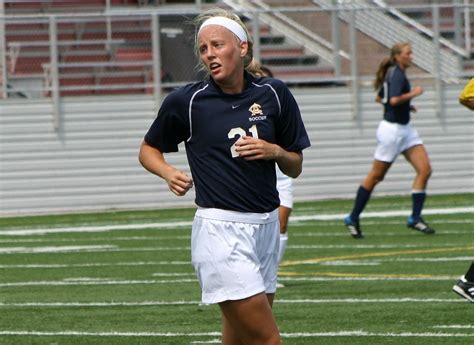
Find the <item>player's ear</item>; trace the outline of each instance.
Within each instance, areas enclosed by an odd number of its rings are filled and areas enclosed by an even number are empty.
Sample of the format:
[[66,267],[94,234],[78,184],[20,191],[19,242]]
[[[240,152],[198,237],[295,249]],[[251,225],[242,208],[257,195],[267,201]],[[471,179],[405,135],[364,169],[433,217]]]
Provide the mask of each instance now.
[[248,51],[248,42],[240,42],[240,55],[242,58],[246,56]]

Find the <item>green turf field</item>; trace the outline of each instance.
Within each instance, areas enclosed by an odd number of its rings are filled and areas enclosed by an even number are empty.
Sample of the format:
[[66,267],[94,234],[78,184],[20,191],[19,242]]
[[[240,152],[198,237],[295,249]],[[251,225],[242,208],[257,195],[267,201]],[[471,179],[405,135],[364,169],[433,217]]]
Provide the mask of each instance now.
[[[199,305],[200,291],[190,263],[190,224],[195,210],[189,209],[10,218],[0,218],[0,344],[220,344],[220,315],[217,307]],[[352,200],[332,200],[296,204],[289,228],[289,245],[279,273],[279,282],[286,286],[278,290],[274,310],[284,344],[474,344],[474,304],[463,300],[451,291],[452,286],[474,259],[474,194],[432,195],[427,199],[425,219],[438,231],[435,235],[425,235],[406,228],[405,221],[411,203],[409,196],[372,198],[361,222],[366,239],[352,240],[342,223],[342,216],[351,209]]]

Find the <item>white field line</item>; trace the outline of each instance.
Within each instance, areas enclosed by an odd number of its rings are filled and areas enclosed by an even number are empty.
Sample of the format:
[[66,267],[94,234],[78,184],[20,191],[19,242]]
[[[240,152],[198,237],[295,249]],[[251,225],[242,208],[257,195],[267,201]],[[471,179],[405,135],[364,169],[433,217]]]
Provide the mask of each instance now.
[[[0,239],[0,243],[29,243],[68,242],[72,242],[76,243],[81,242],[105,241],[110,242],[111,240],[116,241],[152,241],[175,240],[185,240],[189,241],[190,237],[190,234],[183,236],[147,236],[111,237],[79,239],[75,238],[67,239],[68,238],[35,239],[31,238],[13,239]],[[298,237],[347,237],[347,232],[345,231],[337,232],[331,231],[329,232],[315,232],[295,233],[291,236]],[[382,237],[400,236],[400,231],[393,232],[381,231],[371,231],[371,236],[384,236]],[[460,234],[458,235],[472,234],[472,231],[466,230],[453,230],[444,230],[442,234]],[[324,227],[331,226],[336,226],[342,229],[340,222],[332,224],[325,224]],[[380,222],[364,222],[364,225],[380,225]],[[304,224],[293,224],[293,226],[308,226]],[[462,223],[473,223],[470,219]],[[437,220],[436,225],[447,223],[445,222],[438,222]],[[385,222],[382,224],[392,224],[389,222]],[[393,224],[400,224],[400,222],[393,222]],[[0,229],[0,235],[2,234]]]
[[[176,333],[168,332],[164,333],[154,332],[94,332],[64,331],[59,332],[37,331],[5,330],[0,332],[0,335],[31,336],[82,336],[105,337],[211,337],[220,336],[221,332],[181,333]],[[354,337],[352,336],[364,337],[434,337],[438,338],[443,337],[474,337],[474,334],[464,333],[443,333],[439,332],[435,333],[430,332],[422,333],[417,333],[405,332],[397,333],[393,332],[389,333],[384,333],[370,332],[359,330],[354,331],[320,332],[281,333],[281,338],[304,338],[327,337]]]
[[8,282],[0,283],[0,287],[7,287],[30,286],[69,286],[92,285],[133,285],[142,284],[146,285],[153,284],[166,284],[189,283],[198,283],[197,279],[186,279],[164,280],[114,280],[110,279],[96,280],[70,280],[66,279],[61,281],[40,281],[18,282]]
[[[201,306],[201,301],[144,301],[142,302],[52,302],[46,303],[36,302],[14,303],[8,303],[0,302],[0,307],[34,307],[55,308],[84,307],[126,307],[149,306],[161,306],[186,305]],[[337,303],[465,303],[467,302],[455,297],[451,299],[438,299],[428,298],[424,299],[416,298],[407,298],[367,299],[349,298],[345,299],[297,299],[293,300],[279,299],[275,299],[275,304],[314,304]],[[437,328],[474,328],[471,324],[470,326],[434,326]]]
[[[147,223],[143,224],[131,224],[99,226],[67,227],[61,228],[27,229],[6,230],[0,231],[0,235],[15,235],[19,236],[30,235],[41,235],[50,233],[77,232],[103,232],[117,230],[160,229],[190,227],[193,223],[190,221],[183,221],[181,222]],[[291,217],[290,221],[293,222],[313,220],[341,220],[347,214],[325,214],[321,215],[304,215]],[[450,208],[428,209],[423,210],[423,214],[427,215],[438,214],[474,213],[474,207],[459,207],[457,208]],[[410,211],[385,211],[383,212],[367,212],[363,214],[363,218],[382,218],[400,216],[408,216]]]
[[[474,213],[474,207],[460,207],[456,208],[448,208],[426,209],[422,210],[424,215],[441,215],[446,214],[469,213]],[[410,210],[400,210],[398,211],[386,211],[370,212],[366,212],[361,215],[361,218],[365,219],[368,218],[382,218],[404,216],[410,216]],[[318,220],[341,220],[348,214],[346,213],[342,214],[336,214],[296,216],[292,218],[295,221]]]
[[[297,233],[291,234],[295,237],[347,237],[348,235],[347,231],[342,223],[337,225],[338,229],[334,231],[330,232],[313,232]],[[387,237],[398,237],[401,235],[405,234],[404,230],[399,231],[395,232],[387,232],[383,231],[370,231],[370,236]],[[472,234],[472,231],[466,230],[453,230],[443,230],[443,234],[456,235],[461,235]],[[388,223],[382,222],[374,223],[376,225],[385,225]],[[414,233],[414,231],[407,228],[407,233]],[[363,226],[367,225],[364,221]],[[439,225],[437,222],[435,226]],[[0,243],[2,242],[0,239]],[[313,224],[310,225],[313,226]],[[22,241],[18,240],[20,242]]]
[[57,253],[80,252],[98,253],[113,252],[138,252],[169,251],[188,251],[192,248],[188,247],[152,247],[130,248],[117,248],[117,246],[58,246],[56,247],[50,246],[46,247],[6,247],[0,248],[0,254],[32,254],[45,253],[52,254]]
[[[25,238],[19,239],[0,239],[0,243],[45,243],[56,242],[67,243],[71,242],[76,243],[81,242],[108,241],[106,242],[124,241],[128,242],[133,241],[156,241],[179,240],[184,240],[189,241],[191,236],[190,234],[185,236],[145,236],[141,237],[137,236],[129,237],[122,237],[116,238],[116,237],[71,239],[62,238],[40,239]],[[348,237],[347,232],[340,222],[337,226],[344,231],[318,232],[293,233],[292,236],[297,237]],[[391,237],[400,236],[401,232],[370,231],[371,236],[376,236]],[[443,230],[443,234],[456,235],[461,235],[472,234],[472,231],[466,230]],[[382,224],[379,222],[375,223],[376,224]],[[364,226],[368,224],[364,222]],[[435,224],[438,225],[439,221]],[[465,223],[471,223],[471,221]],[[389,224],[384,222],[383,224]]]
[[54,238],[48,239],[34,238],[10,239],[6,239],[0,240],[0,243],[33,243],[56,242],[73,242],[75,243],[87,241],[87,242],[96,241],[105,241],[110,242],[111,240],[116,241],[147,241],[180,240],[189,240],[191,235],[179,236],[170,236],[166,235],[164,236],[140,236],[118,237],[95,237],[97,238],[91,237],[86,239],[70,238]]
[[133,266],[166,265],[164,266],[177,265],[189,265],[192,263],[189,261],[169,261],[147,262],[139,262],[129,262],[107,263],[95,263],[73,264],[20,264],[4,265],[0,265],[0,268],[72,268],[76,267],[79,268],[94,267]]
[[454,276],[418,277],[394,277],[384,276],[376,277],[378,276],[369,277],[371,276],[365,277],[282,277],[278,276],[278,280],[284,282],[302,282],[316,282],[339,281],[451,281],[454,279],[458,279],[460,275]]
[[152,276],[163,277],[176,276],[174,277],[181,276],[195,276],[195,273],[153,273]]
[[[153,284],[167,284],[190,283],[198,283],[197,279],[177,279],[155,280],[129,280],[109,279],[105,278],[100,280],[72,279],[68,279],[56,281],[37,281],[15,282],[6,282],[0,283],[0,287],[38,286],[56,286],[105,285],[135,285],[142,284],[146,285]],[[285,282],[306,281],[304,282],[351,281],[452,281],[460,277],[458,276],[414,277],[404,277],[371,276],[367,277],[279,277],[278,279]]]
[[[43,253],[54,254],[83,252],[92,253],[106,253],[113,252],[117,253],[140,252],[151,252],[174,251],[188,251],[192,249],[189,247],[150,247],[128,248],[118,248],[112,245],[104,246],[65,246],[31,247],[0,247],[0,255],[5,254],[45,254]],[[353,245],[288,245],[287,248],[296,249],[343,249],[347,248],[352,249],[392,249],[421,248],[425,248],[428,246],[424,244],[405,245],[403,244],[396,245],[384,244],[371,245],[359,244]],[[444,244],[436,245],[430,244],[428,248],[447,248],[458,247],[460,244],[442,243]]]
[[372,244],[374,245],[368,244],[342,245],[287,245],[287,248],[296,249],[343,249],[347,248],[356,249],[391,249],[414,248],[437,248],[454,247],[458,247],[460,244],[452,243],[444,243],[440,245],[424,244]]
[[85,246],[58,246],[36,247],[10,247],[0,248],[0,254],[22,254],[51,253],[58,253],[81,252],[102,251],[106,251],[117,248],[117,246],[109,245],[87,245]]
[[107,337],[200,337],[219,336],[222,334],[219,332],[215,332],[177,333],[167,332],[163,333],[157,332],[91,332],[69,331],[54,332],[42,331],[15,331],[0,331],[0,335],[12,335],[35,336],[84,336]]
[[[98,263],[70,264],[22,264],[0,265],[0,268],[5,269],[16,269],[21,268],[28,269],[45,268],[49,269],[64,268],[76,268],[99,267],[110,267],[133,266],[169,266],[173,265],[190,266],[192,261],[169,261],[147,262],[139,262]],[[355,259],[351,260],[338,260],[323,262],[319,264],[323,265],[337,265],[335,264],[344,265],[354,263],[354,265],[377,265],[383,262],[395,262],[399,261],[404,262],[445,262],[460,261],[465,262],[474,261],[474,256],[472,257],[454,257],[432,258],[419,258],[415,257],[409,258],[397,258],[393,259],[383,258],[371,260],[364,259],[358,260]]]
[[472,325],[443,325],[433,326],[433,328],[450,329],[474,329],[474,325],[470,324]]
[[[473,222],[469,219],[438,219],[435,224],[467,224]],[[343,222],[343,218],[332,221],[326,221],[323,223],[316,225],[319,226],[341,226],[342,222]],[[379,220],[370,220],[366,219],[363,223],[365,225],[379,225],[381,221]],[[397,225],[401,224],[400,220],[384,220],[382,224]],[[290,223],[293,217],[297,219],[302,216],[290,215]],[[299,224],[295,221],[293,225],[303,226],[307,224],[301,223]]]
[[321,337],[349,337],[353,336],[366,337],[474,337],[474,334],[464,333],[465,334],[457,333],[414,333],[410,332],[392,333],[378,333],[362,331],[342,331],[338,332],[334,332],[304,333],[281,333],[281,338],[288,338]]

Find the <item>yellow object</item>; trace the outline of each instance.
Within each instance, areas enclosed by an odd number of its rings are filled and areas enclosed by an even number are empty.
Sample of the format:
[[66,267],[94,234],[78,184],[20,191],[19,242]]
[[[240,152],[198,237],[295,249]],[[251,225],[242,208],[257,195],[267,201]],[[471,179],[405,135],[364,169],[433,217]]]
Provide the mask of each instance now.
[[461,93],[459,97],[459,101],[463,102],[471,99],[474,99],[474,78],[471,78],[471,79],[466,85]]

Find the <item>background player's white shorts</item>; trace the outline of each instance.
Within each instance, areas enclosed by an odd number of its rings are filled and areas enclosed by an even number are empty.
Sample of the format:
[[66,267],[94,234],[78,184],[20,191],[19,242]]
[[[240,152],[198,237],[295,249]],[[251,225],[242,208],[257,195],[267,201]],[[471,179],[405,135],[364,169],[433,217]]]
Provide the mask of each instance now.
[[228,300],[237,300],[246,298],[262,292],[275,293],[278,266],[279,234],[278,209],[268,213],[245,213],[208,208],[198,208],[193,222],[191,243],[192,249],[192,263],[196,272],[202,291],[202,302],[207,304],[218,303]]
[[374,157],[376,160],[390,163],[394,162],[399,154],[412,147],[423,143],[416,130],[410,124],[404,125],[393,123],[384,120],[379,123],[376,136],[377,138],[377,147],[375,151]]
[[279,194],[280,201],[280,205],[289,208],[293,208],[293,182],[291,178],[286,175],[276,166],[277,185],[277,189]]

